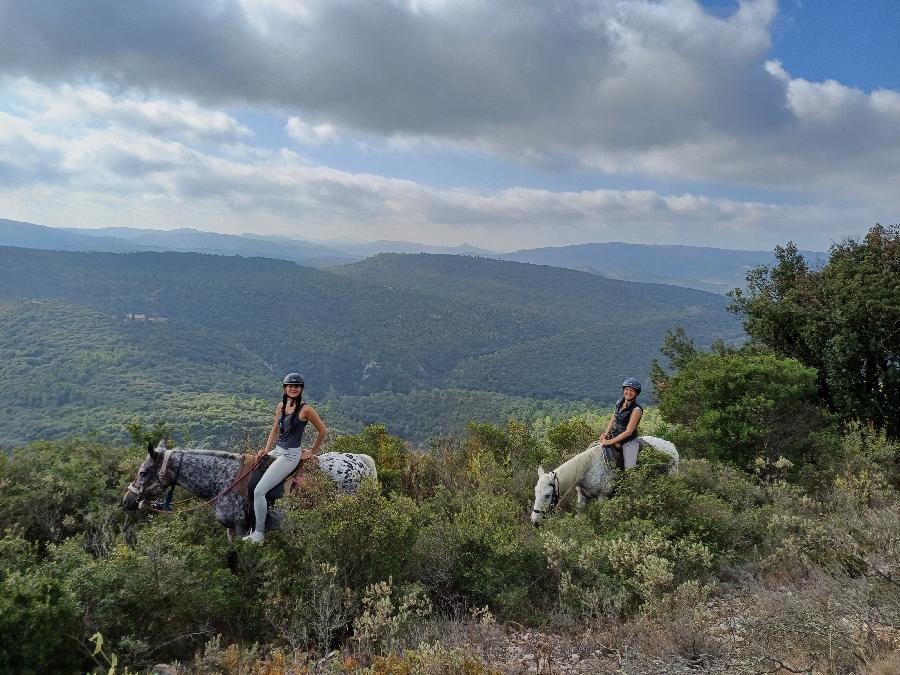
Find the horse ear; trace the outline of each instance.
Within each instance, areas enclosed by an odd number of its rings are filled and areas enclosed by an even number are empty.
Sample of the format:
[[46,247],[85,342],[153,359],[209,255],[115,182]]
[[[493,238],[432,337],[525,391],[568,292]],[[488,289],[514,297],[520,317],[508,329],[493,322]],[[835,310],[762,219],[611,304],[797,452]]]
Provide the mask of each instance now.
[[538,468],[538,476],[540,477],[544,475],[544,470],[542,465],[539,465]]
[[167,448],[166,443],[164,438],[162,439],[161,439],[156,449],[159,451],[165,451]]
[[148,455],[152,457],[154,454],[154,449],[152,443],[153,442],[148,441]]

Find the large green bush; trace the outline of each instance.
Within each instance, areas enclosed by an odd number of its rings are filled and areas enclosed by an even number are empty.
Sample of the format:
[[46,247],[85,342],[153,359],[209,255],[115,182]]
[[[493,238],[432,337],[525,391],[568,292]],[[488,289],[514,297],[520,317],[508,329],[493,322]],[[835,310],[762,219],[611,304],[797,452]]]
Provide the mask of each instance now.
[[[118,503],[125,491],[125,487],[135,474],[140,461],[137,453],[81,439],[72,439],[58,442],[37,442],[16,450],[8,456],[0,453],[0,483],[3,487],[3,496],[0,500],[0,531],[13,527],[20,528],[25,537],[30,539],[59,542],[71,535],[89,533],[92,523],[99,526],[100,516],[106,505]],[[125,521],[125,514],[119,509],[113,522],[106,522],[103,526],[115,529]]]
[[42,562],[37,546],[25,540],[15,533],[8,533],[0,542],[0,671],[12,673],[36,673],[61,672],[84,659],[78,652],[78,642],[80,635],[80,622],[76,599],[67,589],[63,580]]
[[744,317],[744,327],[751,338],[783,356],[794,358],[817,371],[818,390],[824,400],[846,421],[858,420],[870,422],[893,437],[900,436],[900,333],[896,328],[900,319],[900,226],[886,227],[875,224],[862,240],[848,239],[832,246],[828,262],[820,270],[810,269],[793,243],[775,250],[776,266],[756,268],[747,275],[747,291],[734,290],[732,309]]
[[740,467],[748,468],[757,457],[774,462],[782,456],[797,464],[827,462],[834,447],[829,433],[830,417],[817,403],[816,372],[793,359],[745,350],[722,350],[717,352],[695,354],[685,361],[681,369],[656,385],[660,412],[671,425],[669,433],[679,449],[688,456],[733,462]]

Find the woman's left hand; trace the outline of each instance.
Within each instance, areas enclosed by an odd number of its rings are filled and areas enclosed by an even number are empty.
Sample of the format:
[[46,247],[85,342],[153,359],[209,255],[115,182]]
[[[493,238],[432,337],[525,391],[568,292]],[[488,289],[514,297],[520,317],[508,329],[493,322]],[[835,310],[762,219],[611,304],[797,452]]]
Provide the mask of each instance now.
[[309,460],[314,458],[316,456],[315,453],[314,454],[312,450],[304,450],[301,455],[301,461]]

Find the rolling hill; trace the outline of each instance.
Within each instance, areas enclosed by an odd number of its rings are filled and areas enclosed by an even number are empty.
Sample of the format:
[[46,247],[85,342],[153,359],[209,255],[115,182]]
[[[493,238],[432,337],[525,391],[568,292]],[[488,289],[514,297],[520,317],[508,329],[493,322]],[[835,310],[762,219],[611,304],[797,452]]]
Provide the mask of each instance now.
[[54,434],[74,425],[110,433],[128,417],[166,416],[198,438],[222,436],[221,416],[234,415],[237,430],[264,427],[282,372],[300,369],[307,378],[309,398],[330,403],[349,424],[361,421],[350,412],[384,405],[382,421],[399,428],[415,428],[401,419],[413,409],[388,396],[449,389],[495,394],[494,414],[509,408],[509,395],[536,401],[609,403],[624,375],[646,376],[666,329],[682,324],[700,345],[719,337],[738,341],[742,335],[738,320],[726,311],[724,297],[672,286],[624,282],[565,269],[462,256],[384,254],[353,264],[317,270],[281,260],[181,253],[78,253],[0,247],[0,344],[5,360],[0,373],[0,399],[11,412],[0,428],[0,443],[5,445]]

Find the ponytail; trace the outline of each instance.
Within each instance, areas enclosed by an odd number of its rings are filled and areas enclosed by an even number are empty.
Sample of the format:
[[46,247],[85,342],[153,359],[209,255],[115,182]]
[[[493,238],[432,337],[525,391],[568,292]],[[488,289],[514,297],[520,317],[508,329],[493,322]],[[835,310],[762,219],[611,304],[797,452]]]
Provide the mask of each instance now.
[[[294,403],[294,409],[291,414],[288,426],[288,430],[292,429],[296,423],[299,415],[303,390],[303,386],[300,387],[300,392],[295,399],[291,399]],[[279,426],[282,433],[284,432],[284,422],[286,413],[286,409],[289,398],[285,391],[283,395],[281,416]]]

